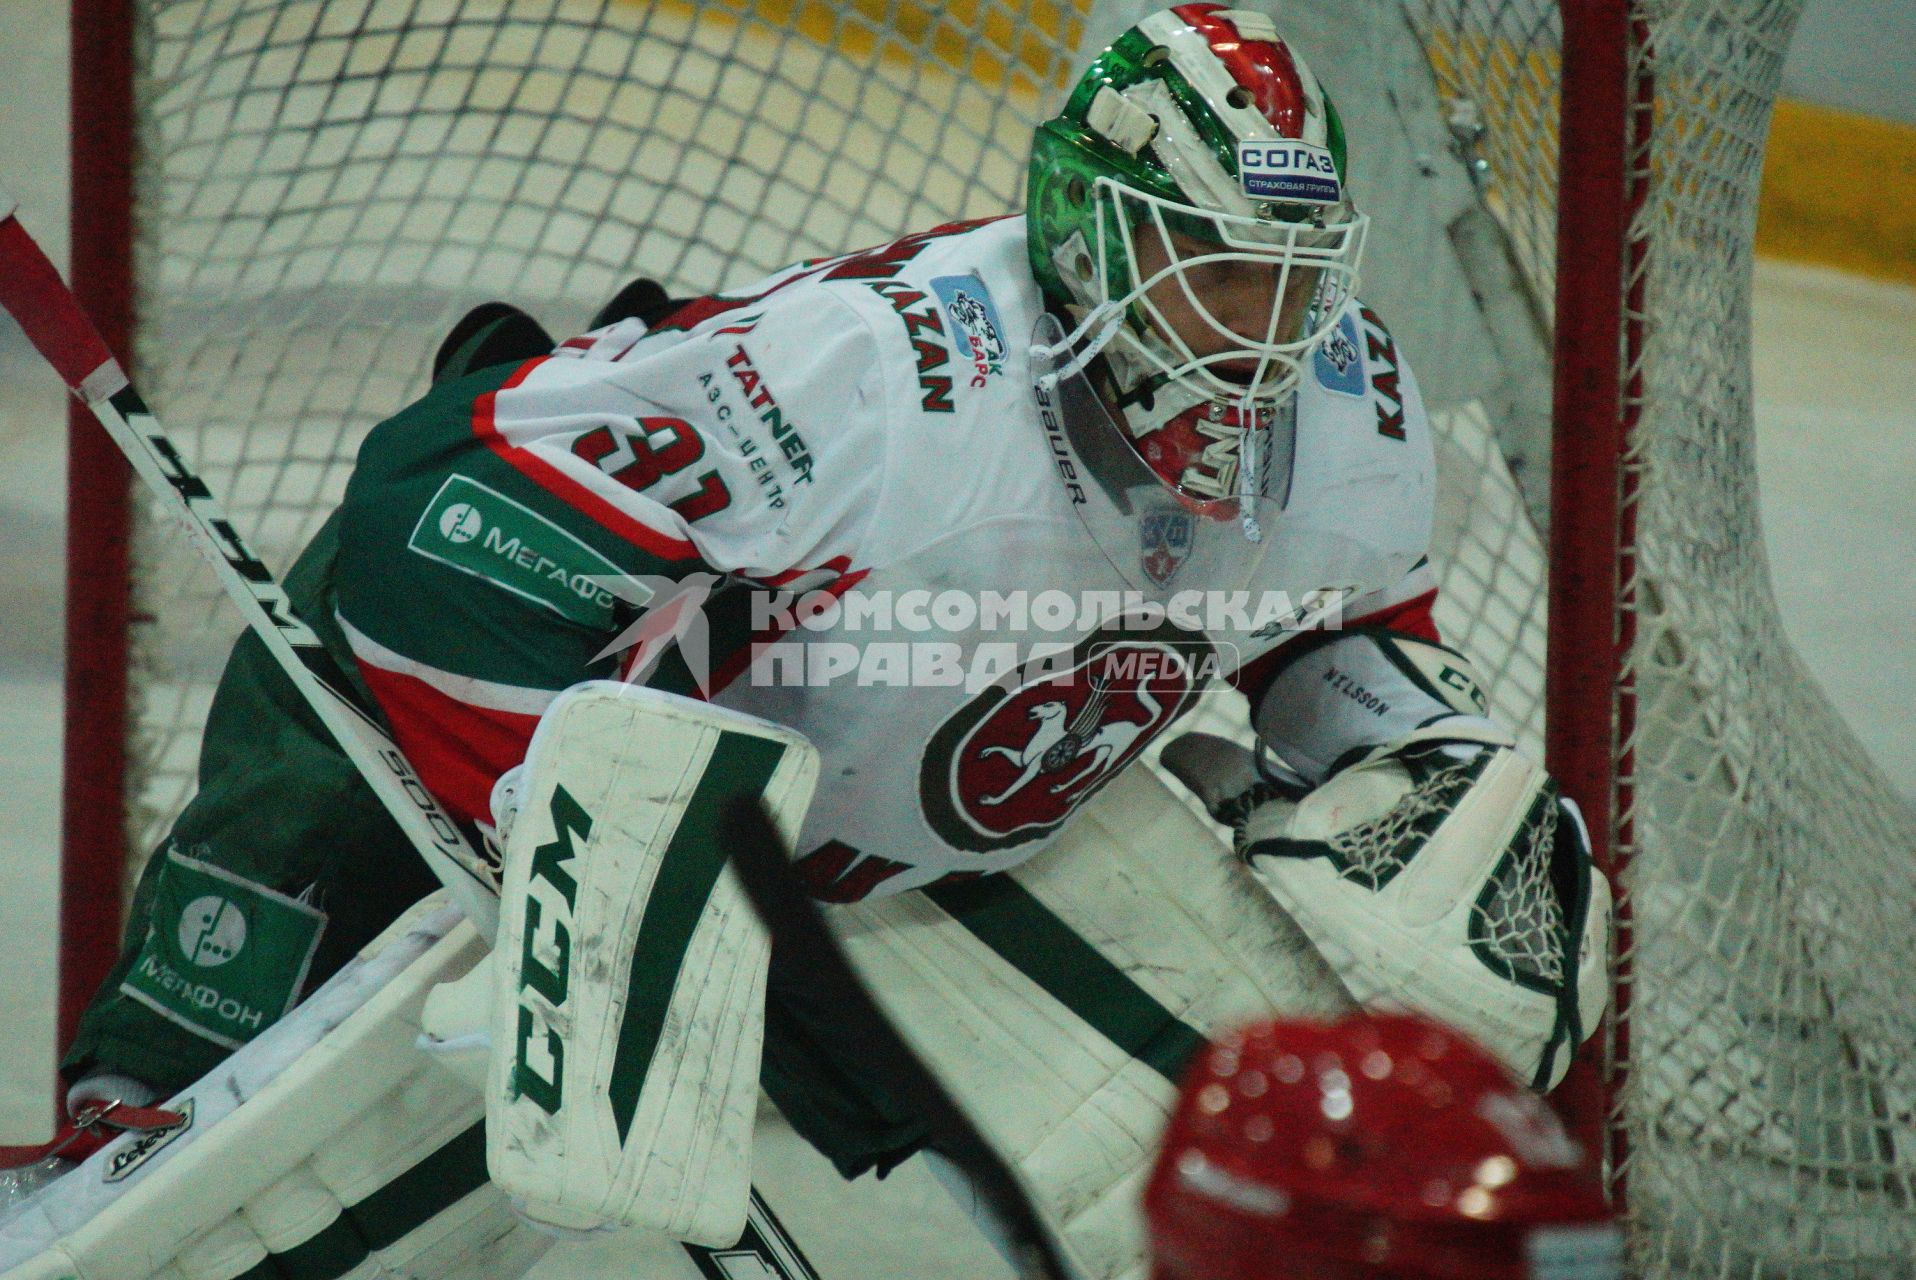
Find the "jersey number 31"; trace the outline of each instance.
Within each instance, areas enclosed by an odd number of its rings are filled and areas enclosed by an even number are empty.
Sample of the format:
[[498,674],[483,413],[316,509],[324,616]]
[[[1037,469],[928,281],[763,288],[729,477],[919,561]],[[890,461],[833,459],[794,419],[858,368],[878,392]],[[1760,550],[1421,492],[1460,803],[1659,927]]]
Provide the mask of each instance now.
[[[575,454],[630,489],[642,493],[667,478],[688,470],[704,458],[705,444],[693,427],[683,420],[665,417],[638,418],[636,430],[601,425],[580,435],[571,446]],[[689,522],[725,509],[731,498],[717,470],[697,476],[695,491],[665,503]]]

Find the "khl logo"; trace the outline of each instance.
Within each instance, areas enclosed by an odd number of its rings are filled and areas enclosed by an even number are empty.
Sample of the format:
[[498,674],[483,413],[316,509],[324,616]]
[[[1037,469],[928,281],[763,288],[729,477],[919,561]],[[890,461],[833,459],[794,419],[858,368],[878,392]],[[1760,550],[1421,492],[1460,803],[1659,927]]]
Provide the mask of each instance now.
[[456,503],[449,506],[440,514],[439,527],[441,534],[447,541],[457,544],[467,543],[478,537],[483,529],[483,519],[471,504]]
[[246,921],[239,908],[229,901],[216,895],[206,895],[191,902],[182,914],[178,936],[181,953],[194,965],[204,968],[217,967],[235,958],[244,947],[247,935]]

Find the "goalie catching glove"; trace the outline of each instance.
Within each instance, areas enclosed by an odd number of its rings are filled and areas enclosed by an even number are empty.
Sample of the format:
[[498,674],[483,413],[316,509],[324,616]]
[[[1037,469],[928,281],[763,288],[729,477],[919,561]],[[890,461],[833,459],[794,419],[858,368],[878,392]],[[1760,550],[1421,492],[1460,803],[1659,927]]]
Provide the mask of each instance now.
[[1165,747],[1162,763],[1201,799],[1216,820],[1235,829],[1238,853],[1324,955],[1355,999],[1366,1004],[1420,1010],[1469,1034],[1540,1089],[1560,1082],[1577,1045],[1591,1033],[1607,1005],[1608,883],[1594,868],[1581,816],[1540,767],[1516,751],[1514,737],[1484,716],[1485,701],[1467,662],[1452,650],[1381,629],[1361,628],[1296,642],[1260,698],[1253,717],[1260,741],[1282,764],[1211,734],[1186,734]]

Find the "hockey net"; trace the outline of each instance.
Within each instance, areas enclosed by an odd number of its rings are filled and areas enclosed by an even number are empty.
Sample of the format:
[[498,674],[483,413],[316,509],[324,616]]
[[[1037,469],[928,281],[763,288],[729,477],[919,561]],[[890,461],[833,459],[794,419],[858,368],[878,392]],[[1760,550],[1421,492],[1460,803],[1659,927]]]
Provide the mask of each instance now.
[[[1479,307],[1467,325],[1393,321],[1409,353],[1474,340],[1504,374],[1500,393],[1432,397],[1440,427],[1442,626],[1490,676],[1501,712],[1541,748],[1548,716],[1622,726],[1599,782],[1572,785],[1603,817],[1625,912],[1606,1153],[1631,1213],[1633,1272],[1644,1276],[1879,1277],[1916,1275],[1914,1002],[1904,992],[1916,964],[1916,822],[1822,697],[1781,634],[1757,523],[1749,357],[1751,245],[1767,118],[1798,5],[1792,0],[1638,0],[1619,59],[1634,120],[1621,275],[1582,281],[1587,296],[1619,302],[1621,465],[1555,504],[1616,509],[1624,536],[1610,634],[1588,637],[1600,701],[1583,707],[1545,694],[1549,363],[1522,355],[1524,329],[1545,352],[1555,286],[1561,21],[1547,0],[1373,0],[1286,7],[1285,20],[1369,49],[1400,38],[1418,56],[1388,69],[1393,99],[1417,106],[1440,145],[1415,160],[1464,184],[1474,209],[1442,224],[1446,245],[1469,263]],[[505,297],[568,332],[636,273],[692,293],[950,219],[1018,208],[1030,127],[1056,99],[1086,43],[1115,33],[1127,15],[1040,0],[658,0],[136,0],[130,53],[132,294],[114,299],[83,279],[97,306],[137,313],[130,352],[146,393],[268,562],[283,569],[339,498],[360,436],[420,390],[437,340],[470,305]],[[68,811],[123,813],[127,849],[147,852],[190,793],[200,725],[235,624],[199,565],[139,501],[75,508],[75,527],[109,543],[124,510],[132,519],[131,625],[89,641],[108,665],[130,644],[129,768],[76,777]],[[1337,49],[1298,40],[1352,116]],[[76,3],[76,39],[99,41],[120,5]],[[112,690],[103,705],[75,690],[72,715],[116,734]],[[83,141],[95,150],[117,146],[92,96]]]

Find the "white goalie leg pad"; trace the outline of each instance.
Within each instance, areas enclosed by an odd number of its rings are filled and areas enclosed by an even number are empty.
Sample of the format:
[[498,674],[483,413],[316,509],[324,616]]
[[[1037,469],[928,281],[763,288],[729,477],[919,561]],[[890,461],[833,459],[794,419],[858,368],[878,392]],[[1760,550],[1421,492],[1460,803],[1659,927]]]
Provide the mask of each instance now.
[[745,1226],[762,1041],[769,939],[729,865],[719,832],[724,810],[737,799],[763,800],[786,841],[794,841],[817,780],[817,753],[801,735],[758,719],[658,691],[595,681],[567,691],[545,713],[530,747],[507,837],[487,1101],[487,1161],[493,1177],[530,1219],[565,1228],[643,1227],[708,1246],[730,1246]]
[[9,1280],[228,1280],[264,1263],[312,1276],[404,1276],[414,1280],[512,1280],[528,1271],[550,1244],[512,1218],[505,1197],[484,1180],[481,1093],[416,1048],[422,1004],[433,985],[467,972],[486,949],[474,930],[437,894],[412,910],[303,1004],[166,1106],[187,1118],[175,1129],[124,1135],[0,1220],[0,1275]]
[[1330,1015],[1352,1007],[1341,985],[1297,927],[1272,903],[1217,835],[1152,772],[1139,766],[1122,774],[1072,822],[1054,846],[1025,866],[948,894],[937,888],[837,909],[828,914],[879,1002],[996,1149],[1014,1165],[1075,1266],[1087,1280],[1141,1280],[1148,1272],[1139,1195],[1175,1092],[1173,1078],[1200,1037],[1269,1013]]

